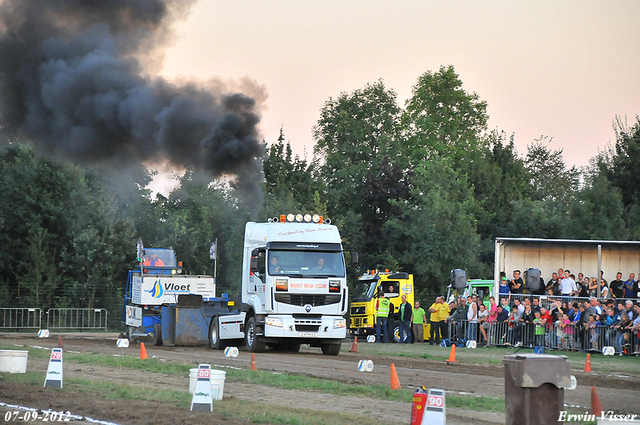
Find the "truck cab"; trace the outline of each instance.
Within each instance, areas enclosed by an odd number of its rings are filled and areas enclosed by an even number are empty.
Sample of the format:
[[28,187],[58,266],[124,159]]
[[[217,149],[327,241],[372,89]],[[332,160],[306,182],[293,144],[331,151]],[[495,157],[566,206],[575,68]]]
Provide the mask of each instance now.
[[[401,295],[406,295],[408,303],[413,307],[415,298],[413,275],[405,272],[397,272],[372,270],[359,277],[350,307],[350,331],[353,336],[376,335],[376,307],[377,295],[382,288],[385,298],[389,299],[395,308],[389,317],[395,322],[390,326],[393,330],[393,341],[400,342],[399,326],[394,323],[399,320]],[[427,328],[424,336],[428,338],[429,333]]]
[[346,283],[346,271],[340,235],[337,228],[317,218],[290,215],[273,218],[266,223],[247,222],[245,230],[242,277],[242,301],[240,312],[214,317],[211,323],[210,340],[212,348],[219,349],[236,342],[243,341],[248,350],[254,352],[262,351],[268,346],[278,347],[287,351],[298,351],[301,344],[308,344],[313,347],[321,347],[323,354],[337,355],[346,334],[346,321],[343,316],[347,310],[348,289]]

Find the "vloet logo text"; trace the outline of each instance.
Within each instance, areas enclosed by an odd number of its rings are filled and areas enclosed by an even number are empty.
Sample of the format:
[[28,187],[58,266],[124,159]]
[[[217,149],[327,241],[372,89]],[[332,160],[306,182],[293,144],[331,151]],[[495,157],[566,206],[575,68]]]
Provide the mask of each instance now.
[[190,291],[190,284],[179,285],[175,283],[165,283],[164,286],[165,291]]

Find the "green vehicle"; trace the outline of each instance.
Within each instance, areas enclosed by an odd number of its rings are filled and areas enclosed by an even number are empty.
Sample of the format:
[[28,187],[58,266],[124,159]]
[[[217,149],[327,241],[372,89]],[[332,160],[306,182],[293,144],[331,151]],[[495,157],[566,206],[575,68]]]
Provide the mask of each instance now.
[[480,279],[469,279],[465,288],[461,290],[456,288],[451,285],[448,286],[447,301],[449,303],[461,296],[467,296],[476,294],[481,301],[488,307],[490,306],[489,298],[494,295],[494,280]]

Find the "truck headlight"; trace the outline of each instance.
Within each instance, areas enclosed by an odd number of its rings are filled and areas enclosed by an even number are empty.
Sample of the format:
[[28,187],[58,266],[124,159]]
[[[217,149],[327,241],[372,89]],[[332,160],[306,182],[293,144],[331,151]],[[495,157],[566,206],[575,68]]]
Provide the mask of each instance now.
[[269,317],[265,319],[265,324],[270,326],[279,327],[283,327],[283,324],[281,319],[279,318],[271,318]]
[[346,326],[346,321],[343,317],[342,319],[335,319],[334,322],[334,328],[345,328]]

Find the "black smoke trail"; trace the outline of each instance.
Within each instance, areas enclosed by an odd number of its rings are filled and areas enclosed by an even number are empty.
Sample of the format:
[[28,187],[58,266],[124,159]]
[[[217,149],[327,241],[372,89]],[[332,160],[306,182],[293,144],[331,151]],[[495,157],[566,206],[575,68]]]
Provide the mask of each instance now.
[[125,166],[134,162],[168,162],[177,167],[193,168],[210,172],[215,176],[226,174],[235,175],[235,185],[248,199],[262,199],[260,188],[262,173],[260,159],[262,152],[257,126],[259,122],[258,108],[253,97],[245,94],[225,92],[219,89],[223,84],[172,83],[144,72],[162,56],[162,48],[170,38],[172,25],[186,14],[193,1],[162,0],[5,0],[0,3],[0,130],[5,136],[28,138],[44,153],[84,163],[107,163],[114,166]]

